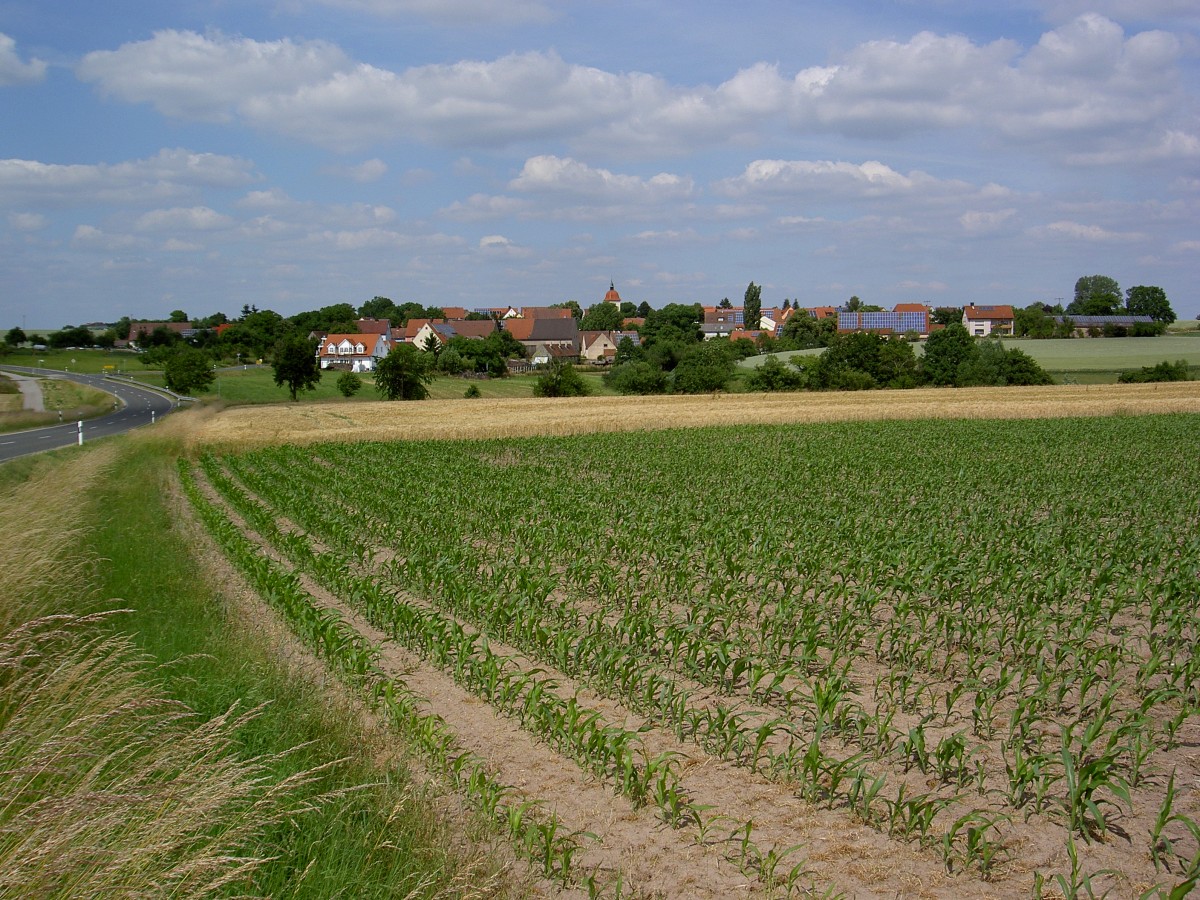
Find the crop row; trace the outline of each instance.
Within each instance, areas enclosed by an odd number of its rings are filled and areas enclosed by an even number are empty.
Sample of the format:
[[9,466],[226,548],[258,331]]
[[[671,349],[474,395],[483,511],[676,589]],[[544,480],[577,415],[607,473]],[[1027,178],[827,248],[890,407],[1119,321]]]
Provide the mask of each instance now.
[[418,699],[402,682],[387,678],[377,665],[378,651],[337,612],[321,606],[304,590],[296,574],[277,565],[200,490],[186,461],[181,461],[179,470],[184,492],[213,537],[261,597],[271,605],[307,646],[353,686],[421,751],[434,770],[447,777],[482,815],[506,827],[515,845],[541,866],[544,874],[566,883],[577,881],[572,862],[588,835],[564,830],[557,817],[540,809],[535,801],[517,801],[515,789],[496,780],[481,757],[462,749],[441,718],[421,711]]
[[[711,750],[799,782],[803,793],[849,806],[903,834],[905,814],[919,829],[933,808],[949,832],[963,816],[1052,815],[1084,839],[1102,834],[1131,807],[1130,792],[1162,776],[1155,754],[1174,745],[1196,710],[1200,665],[1191,649],[1200,633],[1194,600],[1200,559],[1195,460],[1175,452],[1195,420],[1028,424],[1022,432],[983,422],[965,443],[965,427],[874,428],[876,459],[863,458],[853,429],[777,429],[443,445],[330,445],[317,449],[329,477],[309,478],[311,452],[283,448],[222,459],[257,494],[332,551],[329,565],[370,567],[392,597],[414,596],[657,719]],[[949,789],[923,798],[903,776],[910,770],[935,777]],[[906,454],[943,461],[928,473],[904,464]],[[967,788],[986,801],[980,809],[958,809]],[[871,791],[888,770],[891,786]]]

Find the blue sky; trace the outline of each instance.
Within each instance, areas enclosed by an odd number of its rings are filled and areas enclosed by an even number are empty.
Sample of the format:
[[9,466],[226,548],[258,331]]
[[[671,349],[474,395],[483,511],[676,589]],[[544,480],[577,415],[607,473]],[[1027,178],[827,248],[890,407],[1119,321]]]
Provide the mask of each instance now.
[[1045,0],[1003,4],[941,0],[827,4],[758,0],[664,4],[657,0],[116,0],[106,3],[0,0],[0,326],[54,327],[133,316],[237,314],[245,303],[289,314],[338,302],[358,305],[376,295],[431,305],[484,306],[599,302],[612,279],[625,299],[648,303],[740,301],[748,281],[761,284],[764,304],[838,305],[854,295],[889,308],[900,301],[950,305],[1068,300],[1079,275],[1107,274],[1124,286],[1160,285],[1183,318],[1200,315],[1200,14],[1194,0]]

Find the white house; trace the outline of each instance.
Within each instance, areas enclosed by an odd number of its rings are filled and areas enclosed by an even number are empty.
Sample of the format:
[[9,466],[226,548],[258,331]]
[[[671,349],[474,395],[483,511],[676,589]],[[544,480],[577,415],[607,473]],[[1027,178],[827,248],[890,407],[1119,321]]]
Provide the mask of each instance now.
[[986,306],[979,306],[971,305],[964,308],[962,324],[973,337],[984,337],[994,334],[1011,336],[1014,331],[1015,317],[1013,309],[1010,305]]
[[317,351],[321,369],[326,369],[332,366],[343,367],[348,366],[352,372],[369,372],[374,370],[377,360],[387,356],[390,349],[390,339],[388,334],[330,334],[321,339]]

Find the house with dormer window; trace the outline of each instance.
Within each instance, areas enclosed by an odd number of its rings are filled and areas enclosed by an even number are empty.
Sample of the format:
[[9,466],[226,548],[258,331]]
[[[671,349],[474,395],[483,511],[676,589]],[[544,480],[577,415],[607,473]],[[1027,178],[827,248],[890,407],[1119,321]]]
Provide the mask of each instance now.
[[390,349],[390,336],[386,334],[366,333],[356,334],[330,334],[323,337],[318,345],[317,355],[321,369],[338,368],[356,372],[369,372],[374,371],[377,361],[387,356]]

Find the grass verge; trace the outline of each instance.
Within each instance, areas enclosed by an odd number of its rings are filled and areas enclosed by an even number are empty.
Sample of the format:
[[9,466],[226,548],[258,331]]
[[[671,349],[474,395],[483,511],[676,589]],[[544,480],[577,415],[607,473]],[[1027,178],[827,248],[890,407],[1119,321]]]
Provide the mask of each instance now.
[[[447,830],[403,768],[317,669],[284,663],[272,643],[271,624],[219,599],[212,587],[215,562],[206,565],[172,517],[170,477],[173,447],[151,435],[3,469],[0,486],[9,513],[0,525],[7,552],[3,678],[7,702],[0,707],[0,769],[6,803],[0,816],[0,895],[184,894],[289,897],[429,897],[500,893],[498,866]],[[39,687],[31,670],[40,659],[52,677]],[[64,617],[34,627],[26,622],[49,611]],[[75,748],[65,759],[51,751],[65,745]]]

